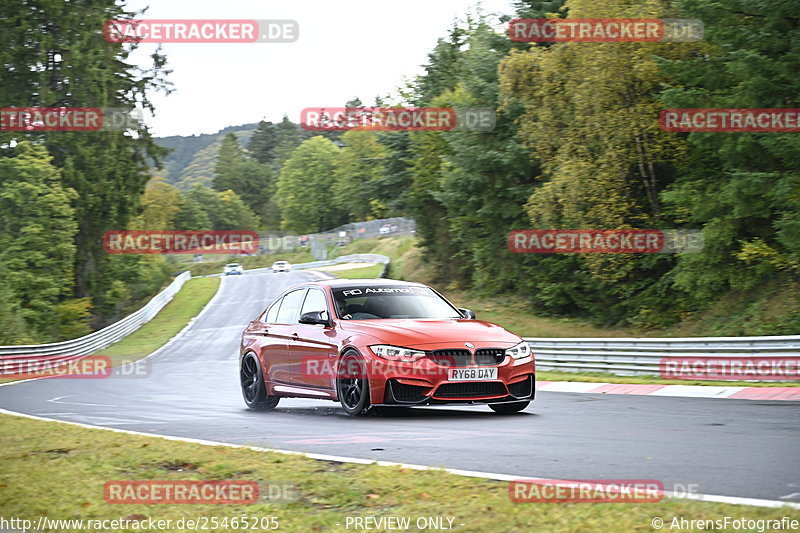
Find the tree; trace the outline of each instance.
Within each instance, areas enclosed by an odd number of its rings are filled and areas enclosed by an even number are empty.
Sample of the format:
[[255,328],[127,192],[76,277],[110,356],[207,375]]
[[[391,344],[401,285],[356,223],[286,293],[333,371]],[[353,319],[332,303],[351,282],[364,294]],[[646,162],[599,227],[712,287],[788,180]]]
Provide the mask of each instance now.
[[[662,195],[667,211],[675,218],[704,229],[705,245],[703,253],[682,256],[675,272],[676,285],[700,310],[717,300],[729,290],[752,291],[752,306],[764,306],[758,297],[771,293],[793,294],[800,300],[800,142],[796,133],[691,133],[674,135],[687,143],[689,154],[681,162],[677,179]],[[748,2],[699,0],[690,2],[682,0],[677,3],[687,17],[696,17],[706,21],[705,38],[708,42],[702,53],[687,57],[665,58],[662,66],[673,77],[662,98],[664,108],[800,108],[800,81],[795,74],[800,67],[797,43],[800,38],[797,2]],[[794,332],[800,325],[800,312],[796,304],[791,312],[777,314],[761,333]]]
[[220,207],[219,218],[216,229],[221,230],[237,230],[242,231],[258,229],[258,220],[255,214],[251,211],[243,200],[232,189],[219,193],[219,203]]
[[174,219],[174,226],[176,230],[199,231],[206,231],[212,229],[211,219],[205,209],[197,198],[187,192],[180,194],[179,205],[179,210]]
[[263,225],[267,226],[276,227],[280,220],[273,197],[275,192],[275,179],[273,171],[269,164],[262,164],[246,155],[234,134],[230,133],[224,139],[220,148],[219,156],[215,167],[214,188],[219,191],[232,190],[260,219]]
[[335,163],[333,176],[334,182],[332,190],[334,203],[347,212],[348,221],[359,221],[382,217],[386,211],[386,206],[379,200],[380,192],[378,186],[384,174],[383,163],[388,150],[378,142],[378,136],[373,132],[347,131],[341,138],[345,145]]
[[424,66],[425,74],[417,77],[414,84],[414,95],[412,99],[412,104],[421,106],[425,105],[444,92],[455,88],[462,76],[461,49],[465,44],[471,29],[471,20],[465,25],[453,22],[446,39],[438,39],[435,48],[428,56],[428,63]]
[[[543,46],[534,45],[527,51],[512,51],[502,64],[500,79],[504,108],[522,107],[519,134],[541,167],[541,176],[525,207],[533,228],[650,228],[673,227],[673,221],[664,218],[660,195],[674,179],[674,161],[684,153],[682,143],[672,134],[662,131],[658,121],[660,91],[670,77],[660,69],[655,53],[668,58],[686,57],[699,47],[691,43],[579,43],[564,42]],[[637,321],[634,317],[643,309],[658,316],[662,326],[677,319],[681,311],[678,297],[664,297],[665,286],[656,282],[672,268],[675,257],[614,254],[587,254],[580,257],[560,257],[547,262],[554,266],[559,260],[589,274],[571,292],[572,312],[604,316],[612,323],[619,320]],[[670,3],[655,1],[635,6],[621,0],[568,0],[564,6],[571,18],[628,17],[670,17]],[[540,276],[551,277],[545,269],[540,269],[535,283],[550,284]],[[560,297],[554,301],[559,308],[564,308]],[[594,302],[584,296],[595,291]],[[547,302],[536,300],[538,305],[547,306]]]
[[525,216],[522,205],[533,188],[533,171],[528,152],[518,139],[515,121],[520,111],[512,109],[499,109],[498,64],[513,46],[505,36],[498,35],[484,18],[479,17],[471,20],[463,35],[465,44],[458,57],[460,78],[455,88],[445,90],[429,103],[435,107],[451,107],[457,109],[483,108],[495,112],[496,124],[492,131],[454,131],[442,133],[413,133],[411,137],[414,150],[419,156],[411,170],[414,176],[413,199],[409,203],[417,213],[418,231],[422,236],[429,256],[439,267],[449,281],[495,292],[517,289],[520,281],[519,272],[525,259],[506,251],[506,238],[508,231],[524,224]]
[[275,159],[275,150],[277,143],[278,137],[276,129],[276,125],[271,122],[262,120],[253,134],[247,147],[250,156],[260,163],[265,164],[272,163]]
[[275,126],[275,136],[276,142],[274,152],[274,163],[276,170],[280,169],[293,152],[303,141],[307,140],[310,136],[309,132],[303,131],[300,126],[291,122],[285,114],[282,121]]
[[0,345],[21,344],[29,344],[35,341],[28,331],[28,326],[24,318],[23,311],[21,304],[9,286],[5,284],[0,284]]
[[[43,147],[24,142],[17,145],[11,157],[0,157],[0,262],[8,299],[5,312],[18,311],[32,337],[53,338],[50,329],[56,304],[69,296],[70,286],[63,281],[73,279],[73,263],[76,252],[74,242],[78,229],[71,203],[77,196],[74,190],[64,186],[61,175],[52,164],[52,159]],[[8,337],[22,337],[17,320],[16,325],[3,334]]]
[[258,219],[252,211],[234,191],[230,190],[219,192],[209,188],[198,185],[183,194],[181,198],[181,212],[178,216],[177,220],[179,224],[188,225],[195,224],[195,227],[185,229],[241,230],[255,230],[258,226]]
[[[107,20],[134,18],[136,14],[129,12],[115,0],[96,0],[91,2],[75,2],[41,1],[0,3],[0,32],[5,46],[0,47],[0,62],[4,67],[0,100],[0,108],[16,106],[122,108],[131,109],[137,105],[153,111],[150,97],[153,91],[170,89],[166,81],[165,58],[158,52],[151,54],[152,65],[146,69],[128,63],[129,54],[138,46],[107,42],[103,35],[103,25]],[[72,200],[79,231],[75,236],[74,275],[60,280],[61,287],[74,288],[75,296],[91,296],[95,305],[101,304],[102,296],[114,281],[101,245],[104,231],[125,228],[129,220],[138,213],[138,201],[150,176],[149,167],[163,156],[145,126],[139,126],[135,135],[120,131],[82,132],[0,132],[0,146],[14,139],[26,139],[43,144],[53,158],[52,164],[61,171],[63,185],[79,193]]]
[[174,221],[180,210],[180,193],[177,188],[165,182],[164,178],[158,177],[152,179],[147,185],[141,201],[143,212],[131,221],[129,228],[133,230],[167,230],[174,228]]
[[281,225],[286,230],[300,233],[317,232],[332,228],[346,222],[345,207],[332,201],[335,167],[341,150],[331,141],[321,136],[316,136],[300,144],[292,153],[281,169],[277,184],[277,193],[278,203],[283,219]]
[[[409,132],[400,132],[388,131],[378,133],[378,142],[385,147],[385,154],[381,165],[383,170],[382,176],[377,180],[375,187],[376,198],[385,209],[385,216],[403,216],[407,214],[410,208],[408,196],[411,184],[411,178],[410,171],[412,155],[410,149]],[[378,101],[375,106],[379,106]]]
[[243,161],[245,157],[244,152],[238,140],[237,136],[233,133],[228,133],[223,139],[219,149],[217,160],[215,164],[214,171],[213,188],[218,191],[233,189],[239,185],[239,176],[236,170],[237,165]]

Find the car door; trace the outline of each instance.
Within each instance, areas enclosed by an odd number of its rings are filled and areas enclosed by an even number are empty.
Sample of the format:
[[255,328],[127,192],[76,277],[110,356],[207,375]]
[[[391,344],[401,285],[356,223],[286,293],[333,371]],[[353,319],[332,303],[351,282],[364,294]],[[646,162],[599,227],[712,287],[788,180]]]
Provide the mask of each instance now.
[[293,330],[307,289],[301,288],[288,293],[268,310],[263,329],[261,348],[261,360],[265,369],[265,374],[272,383],[281,384],[293,383],[290,359],[291,345],[294,341]]
[[270,330],[282,302],[282,298],[279,298],[269,306],[267,310],[260,316],[256,319],[251,321],[245,330],[242,340],[242,349],[251,349],[256,352],[259,358],[266,380],[270,381],[274,380],[273,372],[270,368],[270,364],[275,361],[278,354],[285,353],[288,349],[284,341],[279,341],[274,338],[270,337]]
[[329,390],[333,390],[336,357],[338,352],[336,341],[336,333],[334,328],[318,324],[299,324],[299,316],[308,312],[324,312],[330,317],[330,311],[325,293],[321,288],[310,287],[306,296],[293,331],[293,341],[290,348],[290,356],[292,360],[292,378],[294,382],[307,387]]

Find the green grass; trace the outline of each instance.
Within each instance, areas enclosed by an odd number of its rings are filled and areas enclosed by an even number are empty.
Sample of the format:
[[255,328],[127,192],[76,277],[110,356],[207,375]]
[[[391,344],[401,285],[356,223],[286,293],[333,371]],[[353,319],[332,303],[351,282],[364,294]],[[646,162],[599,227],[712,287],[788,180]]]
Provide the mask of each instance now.
[[155,351],[183,329],[190,320],[197,315],[215,294],[219,286],[220,278],[195,278],[188,280],[174,297],[159,313],[143,326],[120,341],[100,351],[95,355],[104,355],[110,357],[114,366],[134,361],[146,356]]
[[340,278],[347,279],[345,278],[354,279],[365,279],[378,278],[383,271],[385,265],[381,264],[377,264],[375,265],[347,269],[326,271],[327,272]]
[[448,299],[459,307],[465,307],[474,311],[479,319],[499,324],[510,331],[524,337],[636,337],[638,332],[627,328],[601,328],[575,319],[542,317],[536,316],[520,299],[513,297],[492,298],[475,296],[465,292],[446,291],[442,291]]
[[416,246],[416,241],[414,237],[410,236],[402,236],[398,237],[383,237],[376,239],[369,239],[357,240],[343,247],[337,248],[334,255],[339,256],[351,254],[368,253],[380,254],[389,257],[391,261],[389,277],[396,279],[403,279],[413,281],[425,281],[418,279],[413,279],[409,277],[404,277],[404,274],[412,274],[405,270],[405,263],[409,257],[419,254],[419,250]]
[[[109,356],[112,366],[118,366],[130,363],[147,356],[159,348],[183,329],[190,320],[197,315],[216,293],[220,282],[219,276],[211,278],[195,278],[188,280],[174,297],[159,313],[143,326],[120,341],[97,352],[93,355]],[[0,379],[0,383],[15,381],[15,379]]]
[[691,385],[737,387],[795,387],[800,386],[800,382],[796,381],[757,382],[745,381],[688,380],[676,380],[662,379],[656,376],[618,376],[596,372],[569,372],[547,371],[537,371],[536,376],[538,381],[574,381],[604,383],[641,384],[676,385]]
[[[0,415],[0,499],[3,518],[17,517],[37,521],[41,515],[54,519],[177,519],[202,517],[276,516],[282,532],[345,531],[346,516],[408,516],[412,517],[455,516],[454,531],[466,533],[519,532],[651,532],[651,519],[656,515],[668,521],[676,516],[697,519],[712,519],[730,516],[776,520],[786,515],[798,518],[800,511],[791,508],[771,509],[673,499],[651,504],[542,504],[510,502],[506,482],[463,477],[440,471],[419,471],[405,468],[326,462],[296,456],[187,443]],[[282,482],[295,486],[297,499],[287,502],[264,500],[248,505],[185,505],[107,504],[103,495],[104,483],[117,480],[242,480]],[[252,414],[266,423],[273,414]],[[205,531],[234,531],[213,527]],[[342,420],[345,425],[353,425],[355,420]],[[78,530],[60,527],[59,532]],[[173,527],[167,531],[189,531]]]
[[704,311],[687,316],[684,321],[666,330],[669,336],[765,336],[797,333],[800,329],[800,284],[784,280],[776,280],[748,290],[732,290]]

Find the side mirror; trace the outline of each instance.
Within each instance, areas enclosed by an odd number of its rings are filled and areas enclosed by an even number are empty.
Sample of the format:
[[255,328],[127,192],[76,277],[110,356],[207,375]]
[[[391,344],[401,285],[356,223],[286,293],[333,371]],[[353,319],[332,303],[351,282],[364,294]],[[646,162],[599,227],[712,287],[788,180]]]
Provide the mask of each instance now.
[[472,310],[464,308],[458,308],[458,310],[464,318],[469,319],[476,319],[476,315],[475,314]]
[[311,312],[303,313],[300,317],[299,321],[301,324],[318,325],[323,325],[329,328],[332,324],[327,315],[328,315],[327,311],[317,311],[315,312]]

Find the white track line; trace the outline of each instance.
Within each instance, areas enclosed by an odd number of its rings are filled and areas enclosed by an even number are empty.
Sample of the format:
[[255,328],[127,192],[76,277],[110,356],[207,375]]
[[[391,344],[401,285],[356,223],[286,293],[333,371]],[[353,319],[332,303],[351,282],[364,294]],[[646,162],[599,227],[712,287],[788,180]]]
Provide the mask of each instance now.
[[[540,478],[448,468],[433,467],[429,466],[331,455],[252,446],[197,439],[147,433],[143,432],[98,426],[76,422],[57,420],[0,409],[0,414],[15,416],[31,419],[77,426],[92,429],[97,429],[119,433],[130,434],[175,441],[211,446],[218,446],[241,449],[247,449],[260,452],[268,452],[300,456],[318,460],[358,464],[375,464],[381,466],[393,466],[417,470],[442,471],[461,476],[503,481],[532,481],[547,480],[551,482],[552,478]],[[664,496],[669,498],[684,499],[739,505],[747,505],[759,507],[774,508],[788,507],[800,510],[800,503],[795,503],[782,501],[703,494],[676,495],[668,491],[664,491]]]

